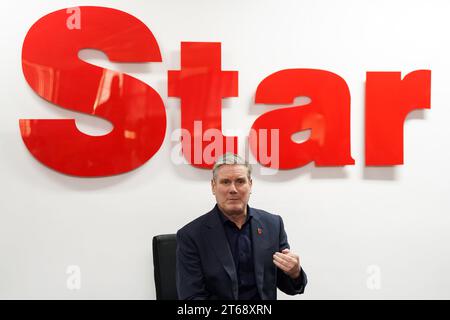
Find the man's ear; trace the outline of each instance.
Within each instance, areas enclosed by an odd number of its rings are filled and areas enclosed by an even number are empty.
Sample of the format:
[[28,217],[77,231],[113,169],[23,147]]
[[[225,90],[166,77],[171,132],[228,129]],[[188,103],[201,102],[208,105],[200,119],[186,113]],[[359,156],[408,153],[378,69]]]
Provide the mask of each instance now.
[[213,179],[211,179],[211,189],[214,196],[215,194],[215,186],[216,188],[215,180]]

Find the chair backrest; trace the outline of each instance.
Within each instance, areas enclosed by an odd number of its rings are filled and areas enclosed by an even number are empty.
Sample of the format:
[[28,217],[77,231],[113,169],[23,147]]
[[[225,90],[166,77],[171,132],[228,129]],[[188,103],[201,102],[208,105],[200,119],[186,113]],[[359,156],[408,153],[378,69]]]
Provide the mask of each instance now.
[[177,300],[176,279],[176,234],[165,234],[163,235],[158,235],[153,237],[153,254],[154,276],[157,300]]

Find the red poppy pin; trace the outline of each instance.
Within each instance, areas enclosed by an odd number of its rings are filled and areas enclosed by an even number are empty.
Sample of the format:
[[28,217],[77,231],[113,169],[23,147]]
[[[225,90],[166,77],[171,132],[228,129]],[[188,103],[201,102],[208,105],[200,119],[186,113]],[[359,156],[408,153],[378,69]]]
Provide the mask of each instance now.
[[260,235],[262,234],[262,228],[257,228],[257,232],[259,236]]

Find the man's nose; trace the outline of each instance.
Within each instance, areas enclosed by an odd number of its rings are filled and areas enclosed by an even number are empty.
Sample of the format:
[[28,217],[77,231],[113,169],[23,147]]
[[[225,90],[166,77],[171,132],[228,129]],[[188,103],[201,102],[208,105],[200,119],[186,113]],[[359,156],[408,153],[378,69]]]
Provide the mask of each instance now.
[[231,183],[230,186],[229,192],[232,193],[237,193],[237,190],[234,183]]

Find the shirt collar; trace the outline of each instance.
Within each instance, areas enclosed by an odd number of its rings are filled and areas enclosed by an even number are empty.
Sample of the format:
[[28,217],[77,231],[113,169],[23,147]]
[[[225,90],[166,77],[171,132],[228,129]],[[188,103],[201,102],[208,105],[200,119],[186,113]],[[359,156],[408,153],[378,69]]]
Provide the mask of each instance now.
[[[216,203],[215,207],[218,214],[221,220],[222,224],[224,224],[228,221],[233,222],[226,216],[225,216]],[[253,210],[250,209],[249,205],[247,205],[247,210],[246,219],[244,224],[248,222],[253,215]]]

